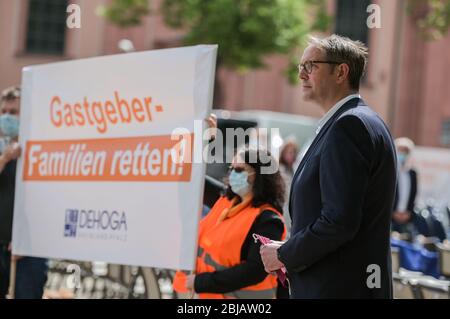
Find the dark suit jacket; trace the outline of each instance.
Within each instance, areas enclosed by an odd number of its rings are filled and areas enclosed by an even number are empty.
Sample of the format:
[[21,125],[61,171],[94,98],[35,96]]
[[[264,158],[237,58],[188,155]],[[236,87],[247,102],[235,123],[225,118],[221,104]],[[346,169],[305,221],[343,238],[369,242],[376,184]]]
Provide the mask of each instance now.
[[[367,106],[362,100],[355,98],[344,104],[324,126],[316,137],[303,159],[294,176],[290,196],[290,212],[292,220],[291,238],[279,250],[280,258],[287,268],[290,281],[291,298],[391,298],[392,294],[390,252],[390,222],[396,182],[396,157],[393,141],[388,129],[380,117]],[[367,281],[373,282],[371,275],[373,270],[367,271],[368,265],[377,264],[380,268],[380,288],[368,288]]]
[[[415,201],[417,193],[417,174],[415,170],[411,169],[408,171],[410,178],[410,188],[408,200],[407,205],[407,209],[409,212],[413,212],[414,210]],[[394,210],[397,210],[398,200],[398,191],[397,189],[395,196],[394,206]],[[396,187],[398,188],[398,183]]]

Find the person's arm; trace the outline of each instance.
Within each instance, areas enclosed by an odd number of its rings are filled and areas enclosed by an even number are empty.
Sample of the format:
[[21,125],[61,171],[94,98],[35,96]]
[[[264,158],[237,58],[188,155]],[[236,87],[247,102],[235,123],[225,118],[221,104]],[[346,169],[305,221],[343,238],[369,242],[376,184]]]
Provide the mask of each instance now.
[[19,144],[15,143],[9,145],[5,147],[4,151],[0,156],[0,173],[2,173],[5,167],[11,160],[15,160],[16,159],[20,156],[21,152],[21,148],[20,148]]
[[254,242],[252,234],[256,233],[274,240],[281,240],[284,229],[284,225],[281,219],[273,211],[263,211],[254,222],[244,243],[243,251],[247,256],[242,256],[244,260],[239,264],[224,270],[206,273],[202,273],[195,276],[194,285],[195,292],[200,293],[226,293],[238,290],[261,282],[267,275],[264,269],[259,252],[260,244]]
[[414,206],[417,193],[417,175],[416,171],[412,170],[410,172],[411,181],[411,185],[409,197],[407,210],[410,212],[414,212]]
[[354,237],[359,229],[363,214],[362,207],[367,190],[374,148],[368,132],[363,123],[358,117],[351,115],[339,119],[331,130],[322,152],[320,162],[320,183],[322,203],[322,207],[319,218],[304,229],[293,236],[283,245],[278,249],[280,260],[290,272],[302,271],[320,260]]

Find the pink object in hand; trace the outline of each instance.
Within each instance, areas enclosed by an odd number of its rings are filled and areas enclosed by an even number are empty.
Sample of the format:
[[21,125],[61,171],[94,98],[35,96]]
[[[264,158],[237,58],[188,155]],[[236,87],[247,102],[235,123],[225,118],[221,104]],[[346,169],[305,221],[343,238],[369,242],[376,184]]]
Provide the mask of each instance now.
[[[277,276],[283,287],[286,287],[286,278],[287,280],[286,272],[287,272],[285,267],[283,266],[282,268],[276,271],[277,275]],[[271,243],[271,241],[269,238],[256,234],[254,234],[252,235],[256,242],[259,240],[260,243],[264,245],[267,244]]]

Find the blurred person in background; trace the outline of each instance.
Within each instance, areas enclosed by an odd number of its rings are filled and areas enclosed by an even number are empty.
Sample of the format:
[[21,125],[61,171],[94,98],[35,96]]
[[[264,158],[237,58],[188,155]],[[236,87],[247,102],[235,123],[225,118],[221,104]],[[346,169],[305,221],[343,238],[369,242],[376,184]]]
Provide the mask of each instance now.
[[263,167],[270,166],[275,160],[268,151],[262,149],[246,148],[237,153],[233,160],[228,177],[228,187],[225,195],[219,198],[207,216],[201,220],[199,227],[198,252],[195,274],[189,275],[180,271],[175,276],[173,286],[178,293],[185,293],[192,291],[198,294],[199,298],[214,299],[240,298],[261,299],[277,297],[277,276],[265,273],[259,252],[260,244],[254,242],[253,233],[278,240],[284,240],[286,232],[281,213],[284,201],[284,183],[278,170],[270,174],[264,174]]
[[17,159],[21,154],[21,149],[18,143],[20,107],[20,96],[21,92],[19,87],[12,87],[2,91],[0,109],[1,113],[0,118],[0,127],[3,137],[6,142],[0,158],[0,298],[4,299],[8,291],[9,283],[11,258],[17,262],[15,289],[15,293],[14,297],[18,299],[42,299],[44,287],[47,279],[47,260],[42,258],[30,257],[11,256],[12,223],[13,219]]
[[0,103],[0,131],[1,136],[0,175],[0,299],[5,299],[8,292],[10,271],[11,253],[11,249],[10,245],[12,234],[12,225],[14,202],[16,163],[20,153],[20,147],[18,147],[17,140],[19,126],[20,96],[20,88],[13,87],[2,92]]
[[299,152],[299,148],[297,143],[294,137],[287,137],[284,143],[281,148],[280,154],[279,165],[280,172],[282,177],[285,182],[286,190],[286,199],[285,203],[283,207],[283,214],[288,236],[289,236],[291,225],[291,219],[289,213],[289,209],[288,200],[293,176],[295,172],[296,167],[294,165]]
[[407,233],[414,236],[421,234],[425,235],[427,233],[425,220],[421,220],[421,218],[414,213],[415,201],[417,193],[417,172],[408,165],[408,160],[414,148],[414,144],[413,141],[406,137],[396,138],[395,142],[397,154],[397,161],[398,179],[396,188],[396,192],[394,204],[394,210],[392,218],[392,230],[401,233]]
[[421,215],[414,212],[415,202],[418,185],[417,172],[409,164],[410,156],[415,146],[412,140],[406,137],[400,137],[395,140],[397,155],[397,169],[398,178],[396,188],[396,192],[394,204],[394,209],[392,217],[392,226],[393,236],[409,241],[413,241],[419,235],[426,237],[430,236],[426,220]]
[[418,242],[426,242],[425,237],[435,237],[442,241],[446,238],[445,231],[442,225],[430,211],[426,218],[420,214],[414,211],[418,185],[418,175],[415,169],[411,167],[409,160],[413,151],[415,146],[413,141],[406,137],[399,137],[395,141],[398,163],[398,180],[396,189],[396,193],[392,218],[392,226],[393,236],[402,239],[409,241],[414,241],[418,238]]

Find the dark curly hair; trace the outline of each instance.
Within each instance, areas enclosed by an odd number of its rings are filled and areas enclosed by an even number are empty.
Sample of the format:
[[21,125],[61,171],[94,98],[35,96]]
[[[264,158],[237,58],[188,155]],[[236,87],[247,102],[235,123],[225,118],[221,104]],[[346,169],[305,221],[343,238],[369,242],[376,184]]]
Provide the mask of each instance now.
[[[279,171],[278,167],[278,163],[271,154],[270,151],[260,148],[251,148],[247,147],[237,153],[245,162],[247,164],[254,168],[255,172],[255,178],[252,191],[253,191],[252,207],[258,207],[268,203],[281,213],[284,204],[285,196],[285,184]],[[270,167],[271,164],[276,165],[276,171],[270,174],[261,172],[262,167]],[[237,195],[232,191],[230,186],[228,186],[225,195],[230,200]]]

